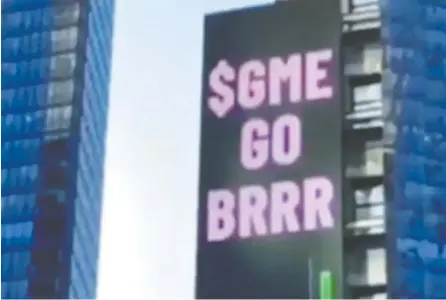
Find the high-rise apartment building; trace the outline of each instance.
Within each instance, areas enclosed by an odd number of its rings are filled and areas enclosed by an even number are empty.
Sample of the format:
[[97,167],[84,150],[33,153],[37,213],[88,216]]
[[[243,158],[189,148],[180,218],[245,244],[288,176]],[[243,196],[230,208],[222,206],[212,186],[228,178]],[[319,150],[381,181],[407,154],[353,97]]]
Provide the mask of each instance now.
[[2,47],[2,115],[1,119],[2,215],[2,298],[95,298],[102,195],[103,171],[108,104],[114,7],[114,0],[2,0],[2,24],[1,33]]
[[[446,5],[440,1],[342,0],[344,19],[345,100],[347,111],[352,111],[347,116],[346,128],[358,134],[345,134],[345,160],[347,164],[344,203],[344,220],[347,224],[347,230],[345,246],[346,297],[361,298],[374,298],[378,297],[424,299],[441,299],[445,297],[446,252],[445,183],[446,140],[445,136],[446,118],[444,101],[446,93],[446,34],[445,20]],[[353,214],[353,222],[349,221]]]
[[381,86],[383,51],[380,35],[380,8],[377,0],[344,0],[340,1],[343,18],[343,39],[342,43],[344,66],[344,88],[343,102],[345,106],[344,157],[345,168],[343,208],[344,207],[343,221],[345,225],[344,246],[345,297],[352,298],[386,298],[386,268],[385,217],[386,199],[384,195],[384,150],[382,141],[383,135],[383,105],[381,93]]

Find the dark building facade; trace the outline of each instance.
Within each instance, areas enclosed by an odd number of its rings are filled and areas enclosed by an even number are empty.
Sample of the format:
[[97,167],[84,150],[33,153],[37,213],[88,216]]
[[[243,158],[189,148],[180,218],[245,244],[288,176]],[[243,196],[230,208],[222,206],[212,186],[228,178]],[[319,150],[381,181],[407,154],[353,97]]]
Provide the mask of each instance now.
[[2,298],[95,298],[102,195],[103,171],[108,104],[114,7],[114,0],[79,1],[2,0],[2,26],[1,30],[2,48],[2,130],[2,162],[2,273],[1,282]]

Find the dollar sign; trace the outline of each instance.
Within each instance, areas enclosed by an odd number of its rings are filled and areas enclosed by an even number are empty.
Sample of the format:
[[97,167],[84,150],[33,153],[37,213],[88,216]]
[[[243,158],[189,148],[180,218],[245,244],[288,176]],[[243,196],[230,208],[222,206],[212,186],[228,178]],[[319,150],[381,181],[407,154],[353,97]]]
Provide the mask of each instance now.
[[217,117],[222,118],[226,116],[230,110],[234,107],[235,103],[235,94],[232,88],[228,83],[235,80],[235,72],[233,67],[225,60],[220,60],[216,66],[214,67],[209,76],[209,84],[211,91],[215,94],[208,98],[207,104],[209,108]]

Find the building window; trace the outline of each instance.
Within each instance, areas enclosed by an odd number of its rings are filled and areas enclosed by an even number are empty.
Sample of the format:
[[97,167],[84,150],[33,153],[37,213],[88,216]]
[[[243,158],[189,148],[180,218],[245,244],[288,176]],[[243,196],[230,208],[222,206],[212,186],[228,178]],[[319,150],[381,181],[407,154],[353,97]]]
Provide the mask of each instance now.
[[2,81],[3,80],[13,80],[17,75],[17,64],[13,63],[7,63],[5,62],[1,64]]
[[383,52],[382,45],[378,43],[371,43],[371,44],[351,46],[346,49],[345,54],[345,59],[346,63],[344,71],[348,75],[356,75],[378,73],[382,73],[382,68]]
[[385,284],[387,280],[386,277],[387,274],[386,269],[386,250],[383,248],[368,248],[359,250],[352,254],[347,258],[348,264],[348,276],[347,280],[350,286],[355,286],[372,285]]
[[52,43],[52,50],[55,52],[65,51],[69,50],[74,49],[77,43],[77,35],[78,31],[77,27],[71,27],[71,28],[55,31],[53,31],[51,35]]
[[371,188],[361,189],[355,190],[355,196],[354,194],[356,206],[357,205],[378,204],[384,203],[384,192],[383,185],[379,185]]
[[46,72],[46,66],[48,63],[48,58],[37,58],[39,59],[34,59],[20,62],[17,64],[18,68],[18,75],[17,73],[18,79],[19,77],[22,82],[24,81],[33,80],[40,80],[44,78],[45,78]]
[[20,280],[18,281],[12,281],[2,282],[1,291],[2,295],[2,299],[25,299],[27,295],[28,285],[28,281],[26,280]]
[[14,103],[14,98],[15,90],[11,89],[7,90],[2,90],[1,95],[1,101],[3,109],[6,110],[10,109],[10,107],[12,107]]
[[367,267],[367,284],[372,285],[385,284],[387,281],[386,274],[387,276],[386,267],[386,250],[383,248],[377,248],[375,249],[367,249],[366,255]]
[[2,16],[3,18],[2,22],[3,27],[8,29],[10,30],[14,30],[20,28],[22,16],[24,14],[21,12],[15,12],[17,13],[12,13],[6,14]]
[[45,116],[44,111],[36,111],[38,112],[30,113],[25,115],[26,124],[27,126],[25,132],[28,133],[37,133],[42,131],[43,129],[44,120]]
[[383,50],[383,49],[381,44],[369,44],[364,47],[363,62],[363,68],[365,73],[378,73],[382,72]]
[[10,218],[22,216],[31,216],[35,209],[36,203],[36,198],[34,194],[26,194],[24,195],[13,195],[5,197],[2,197],[2,217],[6,218]]
[[14,190],[21,189],[28,189],[33,187],[36,182],[38,173],[38,168],[36,164],[32,165],[24,166],[21,167],[8,169],[2,170],[2,177],[5,176],[5,179],[2,178],[2,182],[4,183],[4,187]]
[[57,82],[53,82],[49,84],[48,91],[48,95],[49,105],[55,105],[69,103],[72,101],[74,94],[74,85],[73,80],[66,80],[68,81]]
[[7,224],[2,225],[1,229],[2,233],[2,246],[13,246],[28,245],[31,241],[32,234],[34,225],[33,222],[23,222],[19,223]]
[[69,53],[71,54],[66,54],[53,57],[51,60],[51,77],[54,78],[58,78],[71,76],[73,74],[76,62],[76,57],[74,53]]
[[3,137],[7,137],[14,136],[20,133],[21,132],[22,124],[22,116],[18,115],[14,116],[15,115],[5,115],[7,116],[2,116],[2,133]]
[[352,86],[351,91],[351,98],[352,100],[350,104],[349,114],[347,118],[351,120],[355,123],[368,122],[377,119],[381,120],[383,116],[383,105],[381,89],[381,83],[370,83],[372,84],[360,85]]
[[44,49],[48,35],[48,33],[37,33],[37,32],[30,35],[20,38],[21,45],[20,48],[22,55],[29,55],[36,54],[43,49]]
[[357,178],[360,177],[367,177],[382,176],[384,172],[384,149],[381,141],[367,141],[359,140],[353,142],[349,144],[350,150],[347,156],[346,165],[346,176],[350,178],[353,177]]
[[385,208],[384,204],[376,204],[378,205],[365,206],[356,208],[356,221],[363,221],[370,220],[379,219],[384,217],[385,209]]
[[19,44],[20,44],[18,38],[8,38],[10,39],[5,39],[2,44],[2,54],[5,60],[6,59],[16,57],[19,53],[19,48],[20,50]]
[[52,11],[53,21],[56,26],[61,26],[66,25],[73,24],[79,19],[80,13],[80,7],[78,2],[75,2],[68,5],[59,5],[52,8]]
[[15,279],[22,277],[26,277],[27,273],[28,267],[31,261],[31,256],[29,251],[25,251],[23,252],[7,252],[2,254],[2,265],[1,263],[2,271],[2,278]]
[[380,145],[372,145],[366,149],[364,156],[364,165],[363,174],[366,176],[382,176],[384,173],[384,148]]
[[47,91],[48,84],[40,84],[38,85],[34,85],[5,90],[2,91],[2,104],[6,110],[10,111],[25,110],[29,110],[37,107],[46,105]]
[[370,83],[372,84],[355,86],[353,88],[353,102],[356,103],[362,103],[372,101],[381,100],[382,96],[381,89],[381,83]]
[[72,112],[72,107],[70,106],[66,106],[62,107],[59,107],[49,108],[46,113],[45,131],[51,131],[64,129],[68,129],[70,125]]
[[369,235],[380,234],[384,232],[384,220],[385,212],[384,193],[382,184],[371,188],[363,188],[355,190],[354,195],[354,202],[348,206],[350,210],[346,210],[347,224],[347,228],[355,235]]

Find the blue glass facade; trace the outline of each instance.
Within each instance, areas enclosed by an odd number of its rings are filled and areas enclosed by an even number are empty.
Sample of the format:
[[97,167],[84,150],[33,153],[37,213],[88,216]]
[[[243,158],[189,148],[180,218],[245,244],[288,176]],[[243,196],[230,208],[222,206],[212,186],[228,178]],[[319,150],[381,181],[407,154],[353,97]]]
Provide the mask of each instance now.
[[387,107],[387,116],[386,134],[388,143],[392,146],[393,152],[388,158],[388,174],[387,194],[390,199],[387,211],[389,277],[389,297],[396,299],[433,299],[446,298],[446,124],[446,2],[430,0],[388,0],[382,2],[383,36],[386,45],[387,67],[384,78],[387,87],[384,91]]
[[81,1],[77,0],[2,0],[2,115],[1,119],[2,147],[2,250],[2,298],[95,298],[99,239],[105,140],[107,117],[114,5],[114,0]]

